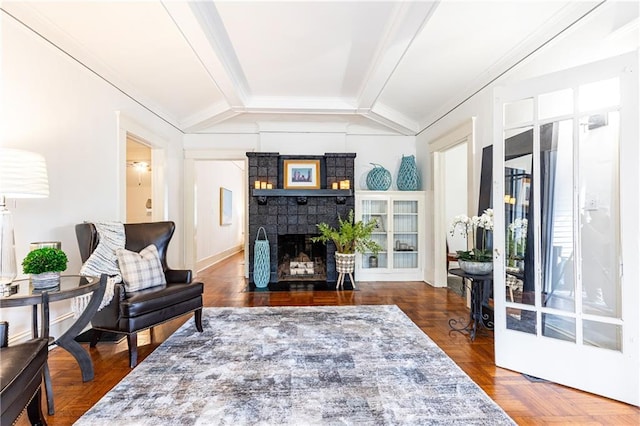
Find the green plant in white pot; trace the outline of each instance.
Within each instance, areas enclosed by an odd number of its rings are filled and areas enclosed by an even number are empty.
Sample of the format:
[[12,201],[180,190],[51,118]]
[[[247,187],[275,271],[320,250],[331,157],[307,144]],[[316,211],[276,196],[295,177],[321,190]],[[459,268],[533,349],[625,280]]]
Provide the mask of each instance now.
[[66,270],[68,261],[66,254],[61,249],[45,247],[33,250],[27,254],[22,263],[24,273],[31,275],[31,281],[35,289],[50,288],[59,285],[60,279],[60,272]]
[[371,237],[377,226],[377,222],[374,219],[367,222],[359,221],[355,221],[352,209],[344,220],[338,215],[338,227],[335,228],[325,223],[321,223],[316,225],[319,231],[320,235],[312,238],[312,242],[321,242],[325,244],[331,240],[336,246],[335,260],[336,258],[336,269],[339,274],[339,280],[337,286],[339,287],[343,284],[344,274],[349,274],[352,282],[355,285],[352,274],[355,268],[355,258],[356,252],[361,253],[371,252],[375,255],[383,248]]

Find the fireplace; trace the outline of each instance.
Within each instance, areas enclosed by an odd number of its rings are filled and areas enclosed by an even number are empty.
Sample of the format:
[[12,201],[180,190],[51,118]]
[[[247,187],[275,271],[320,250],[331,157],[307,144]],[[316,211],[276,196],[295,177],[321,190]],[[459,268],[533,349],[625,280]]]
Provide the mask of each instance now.
[[278,262],[277,270],[278,282],[289,281],[327,281],[326,247],[321,243],[311,241],[312,237],[317,236],[310,234],[286,234],[278,236]]
[[[354,183],[354,153],[328,153],[317,156],[304,156],[280,155],[276,153],[260,153],[248,152],[249,211],[249,282],[253,284],[253,269],[254,259],[253,246],[259,227],[265,228],[270,247],[270,284],[285,283],[290,287],[300,285],[307,287],[306,283],[316,282],[335,283],[337,279],[333,244],[312,243],[309,239],[317,234],[317,223],[324,223],[338,227],[338,215],[345,218],[355,206],[355,198],[352,190],[344,191],[335,191],[331,189],[333,183],[347,180]],[[320,189],[312,190],[292,190],[284,189],[283,172],[284,159],[309,160],[320,160]],[[256,190],[254,185],[256,181],[272,184],[273,190]]]

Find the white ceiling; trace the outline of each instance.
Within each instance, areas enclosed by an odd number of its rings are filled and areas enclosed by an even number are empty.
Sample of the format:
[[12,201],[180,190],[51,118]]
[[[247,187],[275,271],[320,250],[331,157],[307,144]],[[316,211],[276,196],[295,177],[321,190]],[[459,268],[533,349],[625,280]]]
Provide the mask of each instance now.
[[415,135],[598,5],[598,1],[477,1],[429,2],[329,1],[182,1],[2,2],[2,10],[18,19],[158,115],[187,134],[226,131],[249,132],[295,123],[316,123],[354,133],[380,132]]

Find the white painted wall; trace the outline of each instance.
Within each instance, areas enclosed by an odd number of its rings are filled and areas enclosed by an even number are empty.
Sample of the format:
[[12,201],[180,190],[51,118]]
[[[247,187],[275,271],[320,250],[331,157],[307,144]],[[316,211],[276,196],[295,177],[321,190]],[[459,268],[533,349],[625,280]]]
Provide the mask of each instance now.
[[447,239],[449,247],[449,252],[453,252],[467,249],[467,241],[465,236],[458,230],[452,236],[448,231],[454,217],[461,214],[467,214],[467,143],[462,143],[444,152],[445,172],[445,222],[447,226]]
[[[307,133],[299,130],[295,132],[274,131],[255,134],[232,134],[234,133],[185,135],[184,140],[184,147],[186,152],[205,152],[214,157],[217,150],[223,156],[227,151],[266,152],[278,152],[283,155],[322,155],[328,152],[356,152],[355,171],[356,180],[354,187],[358,189],[366,189],[366,175],[374,167],[369,163],[376,163],[381,165],[392,173],[392,186],[389,190],[397,190],[396,179],[403,155],[416,155],[415,136],[369,135],[351,135],[344,133],[318,131],[317,125],[309,124]],[[297,125],[298,130],[303,125]]]
[[[244,162],[238,161],[195,161],[196,201],[196,244],[197,270],[203,269],[219,260],[221,256],[234,253],[242,249],[244,241],[244,227],[246,210],[245,201],[245,171]],[[232,191],[233,209],[232,225],[220,225],[220,190],[221,186]]]
[[[29,30],[0,13],[2,63],[0,113],[3,146],[39,152],[45,156],[49,173],[50,197],[46,199],[10,200],[8,207],[14,215],[17,262],[21,264],[31,241],[60,240],[70,260],[66,273],[77,274],[81,265],[74,225],[84,221],[123,220],[122,179],[119,170],[120,149],[118,142],[118,114],[159,136],[164,149],[166,208],[164,216],[177,222],[178,230],[169,251],[170,266],[179,267],[183,264],[181,223],[183,219],[182,184],[182,133],[149,112]],[[30,308],[12,308],[0,310],[0,318],[11,322],[11,339],[20,339],[30,335]],[[51,307],[52,335],[60,336],[70,322],[70,301],[54,302]]]

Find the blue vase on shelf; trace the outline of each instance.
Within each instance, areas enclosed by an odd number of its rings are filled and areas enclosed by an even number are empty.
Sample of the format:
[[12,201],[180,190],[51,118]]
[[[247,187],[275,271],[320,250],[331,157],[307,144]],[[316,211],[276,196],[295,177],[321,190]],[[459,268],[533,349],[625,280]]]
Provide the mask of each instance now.
[[414,155],[405,156],[403,155],[396,183],[399,190],[408,191],[414,191],[418,190],[419,185],[419,181],[416,163]]
[[391,173],[386,169],[379,164],[371,163],[374,167],[367,175],[366,180],[367,188],[370,190],[380,191],[384,191],[388,190],[391,185]]

